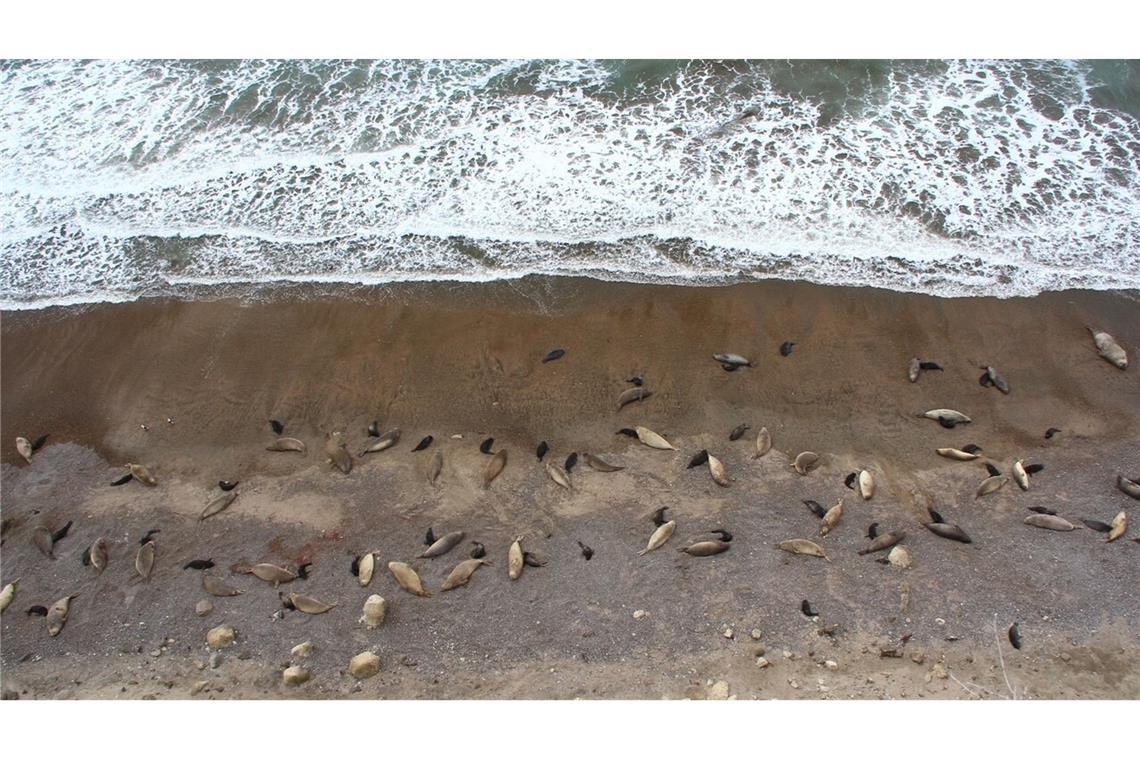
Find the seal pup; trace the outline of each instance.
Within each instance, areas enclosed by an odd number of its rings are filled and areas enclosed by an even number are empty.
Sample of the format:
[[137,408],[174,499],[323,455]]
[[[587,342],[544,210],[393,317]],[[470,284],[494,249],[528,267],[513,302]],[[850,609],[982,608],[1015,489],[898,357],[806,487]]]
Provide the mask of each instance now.
[[1114,518],[1111,524],[1111,528],[1104,542],[1111,542],[1124,535],[1127,529],[1127,513],[1121,510]]
[[284,602],[286,599],[289,603],[288,608],[297,610],[307,614],[322,614],[336,607],[338,603],[326,603],[316,598],[308,596],[292,593],[287,594],[281,593],[280,596]]
[[854,490],[855,486],[855,482],[858,476],[858,472],[850,472],[846,477],[844,483],[846,488]]
[[141,546],[145,544],[152,539],[153,536],[161,531],[161,529],[150,529],[140,538],[138,543]]
[[1064,518],[1055,515],[1033,514],[1025,518],[1023,522],[1027,525],[1055,531],[1071,531],[1077,529],[1077,527]]
[[572,490],[572,485],[567,472],[560,466],[552,462],[545,462],[545,469],[550,478],[558,485],[568,490]]
[[307,447],[305,443],[299,439],[287,437],[280,437],[272,444],[266,448],[267,451],[280,452],[299,452],[303,454],[307,452]]
[[1092,335],[1097,349],[1100,356],[1121,370],[1127,369],[1128,362],[1126,353],[1110,334],[1102,331],[1096,331],[1090,326],[1086,327]]
[[584,544],[580,541],[576,541],[577,545],[580,547],[581,553],[585,560],[588,561],[591,559],[594,554],[594,550],[589,546]]
[[982,450],[973,444],[970,444],[962,449],[950,448],[937,448],[936,453],[944,457],[960,461],[972,461],[977,459],[981,456],[977,452]]
[[803,500],[803,503],[807,506],[814,516],[821,519],[826,515],[827,511],[817,502],[813,500]]
[[711,477],[716,484],[723,487],[730,487],[730,482],[727,477],[723,463],[717,458],[710,453],[708,456],[708,466]]
[[283,423],[275,419],[270,419],[269,422],[272,430],[276,435],[281,436],[284,432],[284,427]]
[[147,468],[142,465],[129,463],[125,466],[130,470],[132,477],[147,486],[153,487],[157,485],[157,481]]
[[30,617],[33,616],[46,617],[48,610],[47,608],[41,605],[33,605],[25,611],[26,616]]
[[565,349],[558,348],[550,351],[542,360],[544,364],[558,359],[565,355]]
[[901,531],[896,532],[892,531],[878,536],[864,549],[857,552],[860,556],[885,550],[894,546],[905,538],[905,533]]
[[206,573],[202,573],[202,587],[205,592],[213,596],[222,597],[230,597],[240,595],[243,591],[231,586],[222,579]]
[[508,551],[508,575],[511,580],[516,580],[521,576],[524,564],[523,552],[521,548],[521,543],[522,537],[519,535],[511,545]]
[[133,479],[132,473],[128,472],[127,473],[114,480],[109,484],[112,486],[121,486],[125,484]]
[[15,445],[18,453],[30,464],[32,460],[33,452],[30,442],[25,437],[17,437]]
[[719,536],[720,540],[727,543],[733,541],[733,534],[723,529],[713,529],[707,533],[716,534]]
[[546,566],[547,561],[541,559],[529,551],[523,551],[523,561],[526,566],[538,568]]
[[374,574],[375,566],[375,552],[367,552],[354,561],[354,574],[357,578],[358,582],[361,587],[368,586]]
[[1022,459],[1019,459],[1014,462],[1012,469],[1014,479],[1018,486],[1024,491],[1029,491],[1029,476],[1027,472]]
[[502,449],[495,454],[487,464],[484,473],[483,488],[488,489],[491,483],[503,470],[507,462],[507,449]]
[[653,551],[666,543],[673,534],[676,527],[676,520],[670,520],[658,526],[651,535],[645,549],[641,550],[638,554],[642,556],[649,552]]
[[657,528],[665,524],[668,520],[666,518],[665,513],[669,507],[660,507],[655,511],[651,517],[652,521]]
[[433,531],[433,529],[430,525],[425,534],[425,537],[423,542],[425,546],[430,546],[436,542],[436,538]]
[[71,601],[79,595],[77,594],[71,594],[54,602],[48,611],[46,617],[49,635],[53,637],[57,636],[62,630],[68,618]]
[[999,476],[1002,474],[1000,470],[991,463],[986,462],[984,465],[990,477],[995,477]]
[[708,460],[709,454],[707,449],[703,449],[692,457],[687,465],[686,469],[691,469],[706,463]]
[[610,464],[600,458],[584,451],[582,457],[590,468],[600,472],[617,472],[625,469],[625,466],[617,466]]
[[275,586],[292,581],[298,578],[307,578],[307,568],[309,564],[303,565],[295,572],[287,568],[270,563],[260,563],[252,565],[247,562],[239,562],[230,567],[231,572],[241,574],[250,574]]
[[432,594],[424,589],[418,574],[406,563],[393,561],[388,563],[389,570],[400,587],[409,593],[422,597],[430,597]]
[[972,422],[971,418],[964,414],[952,409],[940,408],[926,411],[918,416],[938,421],[941,426],[948,429],[951,429],[960,424],[968,424]]
[[430,485],[435,485],[441,473],[443,464],[443,457],[441,449],[437,449],[434,453],[428,465],[427,472],[427,478]]
[[1087,527],[1098,532],[1107,533],[1112,529],[1109,524],[1099,521],[1086,519],[1082,519],[1081,522]]
[[478,558],[472,558],[460,562],[451,571],[443,582],[440,588],[440,592],[444,592],[456,588],[467,585],[474,572],[480,567],[484,565],[492,565],[493,563],[489,560]]
[[135,567],[137,574],[144,580],[148,580],[152,572],[155,560],[156,547],[154,541],[148,541],[140,547],[136,554]]
[[32,534],[32,543],[46,556],[50,559],[55,559],[53,554],[54,544],[52,537],[52,532],[47,528],[43,526],[36,527]]
[[40,436],[31,442],[31,449],[33,453],[38,451],[39,449],[43,447],[47,440],[50,436],[50,434],[45,434]]
[[726,551],[732,547],[730,543],[718,540],[708,540],[698,542],[678,550],[692,556],[711,556]]
[[788,357],[792,353],[792,349],[797,343],[789,341],[786,341],[781,344],[779,351],[782,357]]
[[804,451],[797,455],[793,463],[793,466],[796,472],[801,475],[806,475],[818,466],[820,457],[817,453],[810,451]]
[[1124,477],[1123,475],[1118,474],[1116,482],[1119,490],[1135,499],[1140,500],[1140,482],[1134,481]]
[[817,544],[809,540],[796,538],[780,542],[775,546],[779,549],[790,553],[823,558],[828,561],[830,561],[822,548]]
[[576,465],[578,460],[578,456],[577,452],[571,452],[566,459],[564,465],[564,470],[569,474]]
[[1058,433],[1063,432],[1062,430],[1054,427],[1049,427],[1045,433],[1045,439],[1048,440],[1054,437]]
[[729,441],[735,441],[741,438],[750,427],[747,423],[742,423],[734,428],[729,434]]
[[541,441],[536,450],[536,455],[539,462],[543,461],[543,458],[549,449],[548,445],[546,441]]
[[220,480],[218,483],[218,487],[223,491],[230,491],[238,485],[239,481]]
[[647,399],[653,395],[653,392],[643,387],[635,387],[624,391],[619,395],[617,411],[619,411],[625,406],[629,404]]
[[1022,642],[1017,621],[1010,626],[1007,633],[1008,637],[1011,644],[1015,649],[1020,650],[1022,647]]
[[96,569],[101,574],[106,567],[108,560],[108,551],[105,539],[100,537],[89,546],[84,555],[85,560],[84,564],[88,565]]
[[484,557],[486,553],[484,545],[482,543],[475,541],[470,542],[473,546],[469,554],[472,559],[479,559]]
[[825,514],[821,521],[821,526],[819,535],[822,537],[826,536],[838,523],[843,513],[843,502],[841,498],[838,503],[829,509]]
[[421,440],[411,451],[416,452],[421,451],[429,447],[432,443],[434,439],[432,435],[428,435]]
[[69,520],[62,528],[52,533],[51,538],[52,544],[53,546],[66,537],[73,523],[74,522]]
[[992,366],[981,366],[985,371],[979,379],[979,384],[983,387],[995,387],[1004,394],[1009,394],[1010,388],[1004,377],[999,374]]
[[366,454],[380,452],[392,447],[398,443],[400,436],[400,428],[394,428],[377,437],[377,440],[363,450],[360,455],[362,456]]
[[643,385],[644,379],[644,371],[638,371],[633,375],[629,378],[625,381],[635,386],[639,387]]
[[234,502],[240,492],[234,491],[229,491],[221,494],[210,500],[200,515],[199,521],[204,520],[225,510]]
[[916,357],[912,358],[908,366],[908,378],[911,383],[916,382],[919,378],[921,371],[941,371],[944,369],[935,362],[921,361]]
[[442,536],[432,543],[429,548],[419,555],[420,558],[432,558],[446,554],[457,545],[466,537],[464,531],[453,531]]
[[992,475],[982,481],[975,493],[975,499],[979,498],[994,492],[1000,489],[1009,481],[1008,477],[1000,475]]
[[493,446],[494,441],[494,437],[490,437],[481,442],[479,448],[480,452],[486,455],[492,455],[491,447]]
[[756,450],[752,458],[757,459],[762,457],[770,451],[772,444],[770,433],[766,427],[762,427],[757,435],[756,444]]
[[878,537],[878,522],[874,522],[869,525],[866,533],[866,537],[871,540],[873,540]]
[[4,586],[0,593],[0,614],[11,604],[14,599],[15,594],[20,578],[18,578]]
[[366,430],[368,437],[379,437],[380,435],[378,420],[373,420],[369,425]]
[[733,366],[734,368],[743,366],[750,367],[754,366],[751,361],[744,357],[733,353],[718,353],[713,355],[714,360],[718,362],[722,365],[726,365]]
[[677,449],[663,437],[657,433],[647,428],[637,425],[634,429],[637,437],[643,444],[652,448],[677,451]]
[[210,559],[202,560],[201,558],[189,561],[183,565],[183,570],[191,569],[196,570],[203,570],[211,568],[215,566],[215,563]]
[[875,482],[872,473],[866,470],[860,470],[858,477],[858,490],[863,500],[869,500],[873,497],[875,489]]

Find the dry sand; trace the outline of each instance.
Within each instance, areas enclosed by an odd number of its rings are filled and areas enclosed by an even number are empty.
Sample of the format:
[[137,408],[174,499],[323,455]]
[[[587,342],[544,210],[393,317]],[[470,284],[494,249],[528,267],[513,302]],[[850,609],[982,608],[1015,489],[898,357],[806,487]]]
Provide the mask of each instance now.
[[[1135,293],[1063,292],[1026,299],[953,299],[774,282],[719,288],[652,287],[573,280],[531,279],[486,285],[415,285],[327,292],[284,290],[262,300],[156,301],[2,315],[2,579],[22,578],[0,628],[3,687],[25,698],[188,697],[194,683],[207,682],[196,698],[258,697],[509,698],[704,698],[722,692],[749,697],[1134,698],[1140,695],[1137,503],[1114,488],[1116,473],[1140,477],[1140,391],[1135,366],[1122,373],[1097,356],[1085,324],[1109,331],[1140,362],[1140,301]],[[478,570],[467,587],[422,599],[401,591],[384,567],[389,560],[410,561],[433,592],[470,545],[437,559],[417,559],[427,526],[484,542],[495,565]],[[1007,474],[1016,458],[1047,465],[1025,493],[1013,485],[975,501],[983,466],[938,458],[933,448],[972,442]],[[1134,527],[1112,545],[1089,529],[1060,534],[1023,525],[1030,506],[1047,506],[1073,521],[1128,512]],[[332,469],[322,454],[324,433],[342,429],[354,456],[365,446],[370,421],[403,430],[396,448],[357,458],[348,476]],[[870,522],[905,531],[916,566],[905,571],[857,554]],[[627,469],[603,474],[578,463],[572,493],[553,484],[533,454],[541,439],[559,464],[572,451],[589,451]],[[200,573],[180,567],[194,557],[214,559],[217,573],[245,591],[199,619]],[[228,569],[238,560],[313,564],[311,577],[278,588]],[[23,610],[78,591],[70,619],[57,639]],[[279,683],[292,645],[314,643],[311,682],[296,689]],[[278,590],[302,591],[340,605],[325,615],[279,614]],[[730,551],[712,558],[689,557],[676,549],[720,526],[735,534]],[[519,534],[548,564],[507,580],[506,547]],[[484,491],[479,442],[490,436],[510,454],[505,472]],[[132,577],[138,538],[158,527],[156,572],[147,583]],[[921,526],[931,505],[974,537],[970,546],[938,538]],[[640,558],[658,506],[668,506],[678,532],[663,548]],[[223,478],[242,481],[231,509],[202,523],[196,518]],[[309,444],[308,454],[266,452],[271,417]],[[238,643],[211,666],[204,633],[224,621],[238,629]],[[687,460],[704,447],[724,461],[733,485],[723,489]],[[380,654],[381,674],[358,685],[345,671],[349,658],[368,648]],[[832,504],[842,497],[846,514],[827,538],[801,500]],[[49,561],[29,541],[35,526],[57,527],[75,521]],[[680,452],[652,450],[614,431],[638,424],[662,433]],[[126,461],[146,463],[159,487],[108,485]],[[364,589],[349,574],[351,558],[370,548],[380,555],[377,577]],[[789,555],[772,545],[793,536],[818,540],[833,561]],[[960,409],[975,423],[949,431],[915,415],[936,406]],[[371,632],[356,622],[371,592],[389,600],[387,623]],[[844,476],[862,467],[876,474],[879,490],[870,502],[844,487]],[[110,543],[110,566],[99,576],[78,558],[99,535]],[[617,397],[637,370],[653,397],[617,410]],[[979,364],[995,365],[1013,387],[1008,397],[978,384]],[[807,476],[795,475],[788,461],[806,448],[823,454],[823,465]],[[29,466],[15,452],[14,438],[52,434]],[[720,350],[745,354],[758,366],[728,373],[710,358]],[[946,367],[909,384],[906,363],[915,355]],[[754,433],[763,425],[772,432],[773,452],[752,460]],[[446,462],[437,488],[423,474],[436,449]],[[1025,647],[1014,651],[1004,632],[1019,620]],[[731,443],[728,432],[742,421],[753,429]],[[436,441],[423,453],[410,450],[427,433]],[[813,621],[799,611],[804,598],[821,615]],[[567,350],[563,359],[540,363],[553,347]],[[790,357],[777,352],[785,339],[797,342]],[[596,550],[585,562],[576,541]]]

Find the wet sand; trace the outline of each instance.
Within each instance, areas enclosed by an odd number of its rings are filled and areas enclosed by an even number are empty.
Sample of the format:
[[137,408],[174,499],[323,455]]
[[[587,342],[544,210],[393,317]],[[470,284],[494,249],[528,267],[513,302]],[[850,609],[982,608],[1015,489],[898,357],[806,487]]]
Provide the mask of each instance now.
[[[512,283],[340,290],[286,289],[260,300],[160,301],[2,314],[2,578],[22,578],[15,603],[2,615],[3,686],[29,697],[187,697],[192,683],[209,682],[198,697],[705,698],[722,679],[738,697],[1008,697],[1140,697],[1135,502],[1114,487],[1116,473],[1140,476],[1140,382],[1097,356],[1085,324],[1109,331],[1140,362],[1140,301],[1136,293],[1062,292],[1026,299],[952,299],[776,282],[717,288],[680,288],[533,278]],[[429,524],[438,534],[458,528],[485,544],[495,565],[478,570],[468,587],[423,599],[401,592],[383,566],[391,559],[410,561],[433,592],[469,546],[434,560],[416,559]],[[938,458],[933,448],[974,442],[1007,474],[1015,458],[1047,465],[1024,494],[1013,484],[975,501],[984,466]],[[340,429],[357,456],[372,420],[403,431],[396,448],[356,458],[350,475],[331,470],[323,454],[324,433]],[[1128,512],[1133,528],[1112,545],[1090,529],[1058,534],[1022,524],[1031,506],[1047,506],[1075,522]],[[916,566],[904,571],[856,554],[872,521],[904,532]],[[578,463],[571,493],[552,483],[532,452],[544,439],[554,462],[587,450],[627,469],[603,474]],[[217,573],[245,591],[199,619],[200,574],[180,567],[192,557],[214,558]],[[277,588],[227,568],[239,560],[313,564],[312,577]],[[71,618],[57,639],[23,610],[77,592]],[[298,689],[279,684],[292,645],[313,640],[312,681]],[[730,551],[712,558],[688,557],[676,549],[720,526],[735,534]],[[508,581],[505,549],[519,534],[548,564]],[[277,614],[285,587],[339,603],[325,615]],[[657,506],[669,506],[678,532],[663,548],[640,558]],[[510,454],[506,470],[484,491],[479,442],[490,436]],[[157,527],[157,569],[148,583],[132,578],[137,540]],[[202,523],[196,518],[223,478],[242,481],[231,509]],[[238,629],[238,643],[211,668],[204,633],[224,621]],[[969,546],[938,538],[922,527],[931,506],[974,538]],[[724,461],[733,485],[724,489],[686,462],[703,447]],[[366,648],[381,656],[381,674],[359,685],[344,673],[349,658]],[[828,506],[843,498],[843,522],[824,539],[802,498]],[[308,454],[267,452],[272,417],[309,445]],[[30,544],[35,526],[57,527],[76,521],[50,561]],[[369,548],[379,552],[378,576],[363,590],[349,574],[350,559]],[[614,431],[638,424],[662,433],[680,452],[652,450]],[[388,599],[389,620],[373,632],[356,623],[370,592]],[[148,465],[160,485],[108,486],[128,460]],[[938,406],[962,410],[975,422],[949,431],[915,415]],[[791,537],[817,539],[832,561],[789,555],[772,546]],[[866,503],[844,486],[844,476],[863,467],[876,474],[879,491]],[[79,554],[102,534],[112,555],[102,576],[80,564]],[[637,370],[654,396],[617,411],[617,397]],[[1008,396],[978,384],[979,364],[995,365],[1013,387]],[[749,356],[757,366],[725,373],[710,354],[728,351]],[[788,464],[803,449],[824,455],[821,468],[799,477]],[[11,441],[52,433],[29,466]],[[909,384],[905,366],[912,355],[944,366]],[[772,432],[773,452],[753,461],[754,434],[763,425]],[[423,475],[436,449],[446,464],[436,488]],[[1014,651],[1004,633],[1017,620],[1026,646]],[[727,438],[739,422],[753,427],[739,442]],[[803,598],[821,615],[815,622],[800,613]],[[436,440],[426,452],[410,451],[428,433]],[[553,347],[567,350],[563,359],[540,363]],[[596,550],[588,563],[578,552],[579,539]]]

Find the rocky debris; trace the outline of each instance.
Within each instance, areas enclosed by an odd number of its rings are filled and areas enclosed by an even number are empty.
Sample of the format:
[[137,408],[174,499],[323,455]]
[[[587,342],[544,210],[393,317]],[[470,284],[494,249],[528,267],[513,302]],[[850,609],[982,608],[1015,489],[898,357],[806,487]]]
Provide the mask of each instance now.
[[733,628],[729,627],[724,630],[723,634],[725,638],[730,640],[734,638],[734,632]]
[[222,661],[222,656],[220,652],[213,652],[209,659],[209,665],[211,669],[217,669],[220,665]]
[[292,666],[283,670],[282,681],[287,686],[299,686],[309,680],[311,676],[310,672],[305,668],[298,666]]
[[762,636],[762,630],[755,628],[751,630],[750,635],[753,640],[760,640]]
[[380,668],[380,660],[378,656],[371,652],[362,652],[351,659],[348,668],[350,674],[359,680],[369,678],[377,674]]
[[715,682],[708,690],[707,695],[709,700],[725,700],[729,698],[729,685],[727,681],[720,680]]
[[640,609],[633,612],[633,617],[636,621],[644,618],[648,616],[648,614],[644,609]]
[[766,668],[770,666],[770,662],[766,658],[762,656],[757,656],[756,661],[756,665],[761,668]]
[[932,667],[929,675],[935,678],[942,679],[948,678],[948,674],[944,666],[940,663],[935,663]]
[[213,611],[214,607],[213,603],[207,599],[201,599],[195,606],[195,612],[200,618],[208,615]]
[[220,625],[208,631],[206,639],[209,647],[213,649],[218,650],[228,647],[234,644],[236,636],[235,631],[232,626],[226,625]]
[[208,685],[208,681],[202,680],[194,683],[190,690],[190,696],[195,696],[202,692]]
[[916,664],[922,665],[925,660],[925,652],[921,649],[914,649],[910,655],[910,659]]
[[839,666],[837,662],[833,660],[827,660],[823,663],[825,667],[830,670],[837,670]]
[[377,594],[373,594],[368,597],[363,606],[363,613],[359,622],[364,624],[367,628],[372,629],[376,628],[383,624],[386,614],[386,602],[384,598]]

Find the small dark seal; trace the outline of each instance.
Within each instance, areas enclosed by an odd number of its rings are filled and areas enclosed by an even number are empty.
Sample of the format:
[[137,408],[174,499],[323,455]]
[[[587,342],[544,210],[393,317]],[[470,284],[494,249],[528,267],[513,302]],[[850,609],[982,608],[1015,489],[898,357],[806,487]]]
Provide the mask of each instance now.
[[938,512],[933,509],[928,508],[928,512],[930,516],[933,523],[945,523],[944,518]]
[[581,550],[582,555],[586,561],[590,560],[594,554],[594,550],[580,541],[576,541]]
[[641,387],[644,381],[644,372],[640,372],[627,379],[627,382],[632,384],[637,387]]
[[734,428],[729,435],[729,441],[735,441],[741,438],[750,427],[748,424],[744,424],[742,423]]
[[667,507],[661,507],[655,511],[651,518],[655,526],[659,527],[667,522],[665,514]]
[[197,559],[187,562],[183,567],[183,569],[203,570],[211,568],[215,566],[215,563],[209,559],[201,560],[203,559]]
[[412,450],[414,452],[420,451],[425,449],[429,447],[433,441],[433,436],[428,435],[419,442]]
[[971,443],[961,448],[961,450],[972,454],[976,454],[977,452],[982,451],[981,447],[975,444]]
[[868,527],[866,535],[867,538],[872,540],[878,537],[878,523],[874,522]]
[[67,536],[70,529],[73,524],[73,521],[69,521],[62,528],[52,533],[51,538],[53,546]]
[[379,428],[378,421],[374,420],[367,428],[367,432],[368,436],[373,437],[380,437],[381,434]]
[[556,360],[560,358],[565,354],[565,350],[561,349],[553,349],[542,359],[542,363],[547,363]]
[[578,459],[578,455],[576,452],[572,452],[565,461],[564,468],[567,473],[570,473],[575,465],[577,464]]
[[153,535],[161,531],[161,529],[151,529],[140,539],[139,544],[144,545],[150,541]]
[[546,441],[541,441],[536,450],[537,459],[541,462],[543,458],[549,449],[548,445]]
[[810,618],[818,617],[818,613],[812,610],[809,601],[805,599],[801,604],[801,612],[806,616]]
[[618,430],[615,434],[625,435],[629,437],[636,438],[638,437],[637,431],[629,428],[625,428]]
[[523,560],[525,565],[532,567],[544,567],[547,563],[546,561],[540,559],[530,552],[524,551],[523,554]]
[[926,371],[943,371],[943,368],[935,362],[922,361],[918,364],[920,369]]
[[826,514],[826,510],[817,502],[813,500],[803,500],[803,502],[816,517],[822,519]]
[[492,455],[491,448],[494,442],[494,438],[490,437],[483,441],[480,445],[479,449],[481,453],[488,455]]
[[1052,515],[1056,515],[1056,511],[1045,507],[1037,506],[1032,507],[1028,507],[1030,511],[1040,514]]
[[1011,644],[1015,649],[1020,650],[1022,647],[1022,642],[1017,621],[1008,628],[1008,637]]
[[285,428],[284,427],[283,423],[275,419],[271,419],[269,422],[274,433],[279,436],[283,434]]
[[1046,440],[1048,440],[1058,433],[1063,432],[1062,430],[1054,427],[1049,427],[1046,432],[1044,436]]
[[132,473],[129,472],[124,475],[116,479],[109,484],[112,486],[120,486],[125,484],[130,481],[133,477]]
[[26,616],[36,616],[45,617],[48,613],[47,608],[41,605],[36,605],[26,609]]
[[733,534],[723,529],[715,529],[708,532],[711,534],[719,535],[720,541],[727,543],[731,542],[733,539]]
[[1030,465],[1025,465],[1024,469],[1028,475],[1032,475],[1044,470],[1046,465],[1040,464],[1028,464]]
[[986,463],[985,466],[990,476],[992,477],[1001,476],[1001,471],[991,463]]
[[721,364],[723,370],[727,372],[733,372],[737,370],[740,365],[725,363]]
[[858,472],[852,472],[846,476],[845,481],[845,486],[849,489],[853,489],[855,488],[854,484],[858,477]]
[[218,480],[218,485],[220,489],[227,492],[230,491],[238,485],[239,481]]
[[967,421],[955,420],[940,415],[937,420],[941,426],[947,429],[952,429],[959,424],[968,424]]
[[703,449],[692,457],[687,466],[687,469],[691,469],[704,464],[708,461],[709,454],[707,450]]
[[31,448],[32,452],[38,451],[46,442],[50,434],[45,434],[35,439],[31,444]]
[[479,559],[484,557],[486,553],[484,545],[481,543],[476,541],[472,541],[473,548],[470,552],[470,557],[474,559]]
[[1103,522],[1094,520],[1082,519],[1081,522],[1091,529],[1092,529],[1098,532],[1107,533],[1111,530],[1111,526]]
[[424,540],[424,545],[430,546],[435,543],[437,539],[433,532],[433,528],[429,527],[426,532]]
[[933,522],[924,524],[930,531],[941,537],[969,544],[973,541],[959,526],[942,522]]
[[789,356],[792,352],[793,348],[796,344],[795,342],[785,341],[780,347],[779,351],[781,356],[785,357]]

